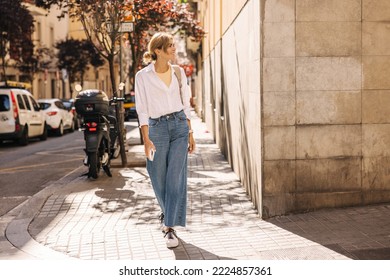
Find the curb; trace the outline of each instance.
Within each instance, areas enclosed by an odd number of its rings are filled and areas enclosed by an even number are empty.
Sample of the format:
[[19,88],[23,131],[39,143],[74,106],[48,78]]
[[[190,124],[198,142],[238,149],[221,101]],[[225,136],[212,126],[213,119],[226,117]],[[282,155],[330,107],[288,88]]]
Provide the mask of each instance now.
[[131,168],[138,167],[146,167],[146,159],[144,155],[143,145],[138,144],[136,145],[127,145],[128,149],[126,150],[127,162],[124,166],[122,163],[121,156],[111,161],[111,165],[109,165],[113,168],[122,168],[127,167]]
[[[45,259],[62,260],[77,259],[53,250],[39,243],[33,239],[29,233],[28,228],[30,224],[38,214],[48,198],[56,192],[65,190],[68,183],[78,178],[85,170],[85,166],[80,166],[67,174],[58,180],[53,182],[37,193],[19,205],[12,209],[1,218],[5,221],[9,221],[6,225],[2,225],[5,239],[0,241],[0,246],[1,250],[0,259],[10,259],[9,256],[13,256],[17,259]],[[146,167],[146,161],[143,155],[143,145],[128,145],[126,153],[127,159],[127,164],[123,166],[120,156],[111,162],[111,168],[125,168]]]
[[[49,185],[16,207],[11,210],[2,217],[6,220],[10,220],[4,231],[4,234],[7,240],[13,247],[11,254],[15,255],[15,249],[28,255],[29,257],[38,259],[45,258],[57,260],[74,259],[56,251],[54,251],[35,241],[30,235],[28,231],[29,224],[33,221],[35,217],[49,197],[59,190],[61,190],[67,187],[67,183],[79,177],[78,171],[85,167],[81,166],[72,171],[61,178],[57,181]],[[11,249],[3,251],[7,256],[7,251],[11,251]]]

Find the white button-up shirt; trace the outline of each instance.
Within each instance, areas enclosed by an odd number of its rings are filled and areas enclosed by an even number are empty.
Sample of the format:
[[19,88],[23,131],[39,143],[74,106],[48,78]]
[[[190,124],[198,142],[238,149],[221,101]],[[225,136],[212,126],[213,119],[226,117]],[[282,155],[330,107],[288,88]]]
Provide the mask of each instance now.
[[138,72],[137,73],[135,79],[135,92],[136,108],[140,124],[140,126],[144,125],[148,125],[149,118],[157,118],[164,115],[183,110],[185,113],[188,119],[190,119],[190,98],[191,94],[184,70],[180,67],[181,79],[183,104],[180,95],[179,82],[175,75],[175,71],[171,65],[171,83],[169,87],[158,77],[153,63],[152,63]]

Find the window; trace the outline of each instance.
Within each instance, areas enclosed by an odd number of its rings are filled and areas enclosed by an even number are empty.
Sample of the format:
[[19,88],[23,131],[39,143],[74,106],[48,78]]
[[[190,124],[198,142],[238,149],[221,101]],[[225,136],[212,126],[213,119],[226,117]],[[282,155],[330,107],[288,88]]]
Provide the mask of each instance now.
[[51,89],[51,94],[52,98],[55,98],[56,94],[55,92],[56,86],[56,81],[55,79],[51,79],[51,87],[50,91]]
[[40,22],[37,22],[37,30],[36,28],[37,34],[37,40],[39,44],[40,45],[41,45],[42,39],[41,24]]
[[17,96],[18,106],[19,104],[19,109],[24,110],[26,109],[26,107],[21,96],[21,95],[18,94]]
[[27,109],[31,111],[31,106],[28,100],[28,99],[27,95],[23,95],[23,98],[26,105]]
[[45,110],[47,109],[52,105],[50,103],[42,102],[39,103],[41,108],[43,109],[41,110]]
[[61,101],[55,101],[55,104],[58,108],[66,110],[66,108],[65,107]]
[[35,111],[39,111],[40,107],[39,106],[34,99],[30,96],[29,98],[32,104]]
[[54,37],[54,28],[52,27],[50,27],[50,43],[49,43],[52,48],[54,45],[55,40]]
[[9,111],[10,109],[10,105],[9,96],[7,95],[0,95],[0,112]]

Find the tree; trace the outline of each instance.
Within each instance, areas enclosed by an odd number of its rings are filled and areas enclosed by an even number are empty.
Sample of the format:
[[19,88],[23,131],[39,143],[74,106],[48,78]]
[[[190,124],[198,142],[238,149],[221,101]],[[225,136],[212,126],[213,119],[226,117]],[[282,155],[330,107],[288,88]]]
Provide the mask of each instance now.
[[58,50],[57,56],[58,60],[57,67],[60,69],[66,69],[69,79],[69,88],[72,93],[72,84],[78,79],[83,86],[84,78],[85,74],[88,69],[88,65],[90,64],[96,67],[102,66],[104,62],[98,54],[93,46],[89,40],[66,39],[56,43],[56,47]]
[[38,72],[41,71],[45,71],[43,70],[48,69],[53,60],[54,56],[54,53],[48,48],[42,47],[35,50],[32,55],[22,56],[24,58],[16,63],[16,64],[19,69],[22,73],[26,74],[30,83],[32,83],[34,79],[34,75]]
[[1,13],[0,22],[0,57],[2,61],[2,73],[5,81],[6,79],[6,68],[8,65],[7,56],[17,62],[21,62],[26,61],[33,55],[34,47],[31,37],[34,28],[33,21],[34,21],[32,16],[25,6],[23,5],[21,0],[0,0],[0,9]]
[[147,44],[152,35],[158,31],[170,31],[174,33],[180,33],[183,37],[188,36],[191,40],[200,41],[204,37],[205,33],[199,22],[196,18],[194,13],[190,9],[190,5],[186,3],[188,1],[180,1],[176,2],[171,0],[160,1],[146,0],[134,0],[133,2],[132,13],[135,20],[135,32],[130,32],[128,38],[132,56],[132,65],[130,66],[129,73],[130,77],[134,77],[136,72],[142,67],[142,60],[143,54],[147,49]]
[[68,13],[70,17],[81,22],[83,26],[87,39],[91,42],[99,53],[108,63],[110,71],[110,77],[112,90],[114,96],[117,96],[117,87],[114,69],[114,57],[119,53],[117,45],[121,33],[119,31],[121,21],[124,15],[124,11],[123,7],[130,1],[126,0],[113,0],[109,1],[103,0],[89,0],[79,1],[57,0],[38,0],[35,5],[48,9],[53,5],[56,5],[63,9],[63,13]]
[[[180,4],[176,1],[172,0],[113,0],[109,1],[105,0],[76,0],[72,1],[66,0],[36,0],[36,5],[48,9],[53,5],[56,5],[65,12],[69,13],[70,17],[79,20],[82,24],[87,38],[94,46],[103,58],[107,60],[109,66],[111,83],[113,95],[117,96],[117,87],[114,70],[114,57],[119,54],[122,35],[120,31],[121,24],[129,14],[135,18],[135,31],[130,33],[129,40],[132,53],[132,65],[130,69],[130,77],[134,77],[136,71],[140,65],[141,57],[146,48],[148,36],[152,35],[151,31],[162,30],[171,30],[176,27],[175,31],[180,30],[195,39],[199,39],[203,36],[204,31],[194,19],[194,15],[187,10],[187,4]],[[121,154],[122,164],[125,164],[126,158],[123,141],[123,130],[119,129],[120,133],[119,138],[121,142]],[[116,113],[120,125],[123,126],[123,112],[117,108]]]
[[203,37],[205,33],[196,18],[194,13],[190,11],[190,5],[184,0],[113,0],[109,1],[103,0],[89,0],[79,1],[57,0],[37,0],[35,5],[48,9],[53,5],[57,5],[65,13],[69,13],[70,17],[79,20],[82,24],[87,38],[92,42],[99,53],[107,60],[109,65],[112,88],[115,96],[116,92],[116,84],[114,72],[114,57],[120,52],[118,47],[121,36],[120,28],[122,22],[129,18],[134,18],[134,32],[129,32],[128,38],[132,56],[132,64],[130,68],[130,76],[133,77],[142,64],[142,56],[146,49],[149,38],[157,31],[169,31],[180,32],[183,36],[187,36],[196,41],[200,41]]
[[[64,13],[68,12],[71,18],[78,20],[82,23],[87,39],[91,42],[99,53],[108,63],[112,90],[114,97],[117,97],[117,87],[114,70],[114,59],[118,52],[117,43],[121,34],[119,30],[121,22],[124,16],[124,6],[128,5],[132,1],[124,0],[114,0],[110,1],[102,0],[87,0],[81,1],[77,0],[73,1],[63,0],[37,0],[35,5],[48,9],[53,5],[56,5],[63,9]],[[118,120],[119,129],[118,127],[122,165],[126,165],[127,161],[124,143],[123,130],[124,125],[123,120],[123,114],[119,108],[119,103],[116,109],[116,116]]]

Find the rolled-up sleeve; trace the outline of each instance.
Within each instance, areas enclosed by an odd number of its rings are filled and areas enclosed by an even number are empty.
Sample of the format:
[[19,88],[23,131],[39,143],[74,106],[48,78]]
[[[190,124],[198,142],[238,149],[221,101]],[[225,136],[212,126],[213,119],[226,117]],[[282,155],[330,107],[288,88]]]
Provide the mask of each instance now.
[[147,103],[147,99],[144,82],[142,78],[142,72],[138,72],[136,75],[135,80],[135,90],[136,110],[138,115],[139,123],[140,121],[140,126],[144,125],[148,125],[149,116]]
[[182,94],[183,100],[184,112],[186,115],[187,119],[191,119],[191,106],[190,102],[191,94],[191,89],[189,85],[188,84],[186,75],[183,68],[180,67],[182,86]]

